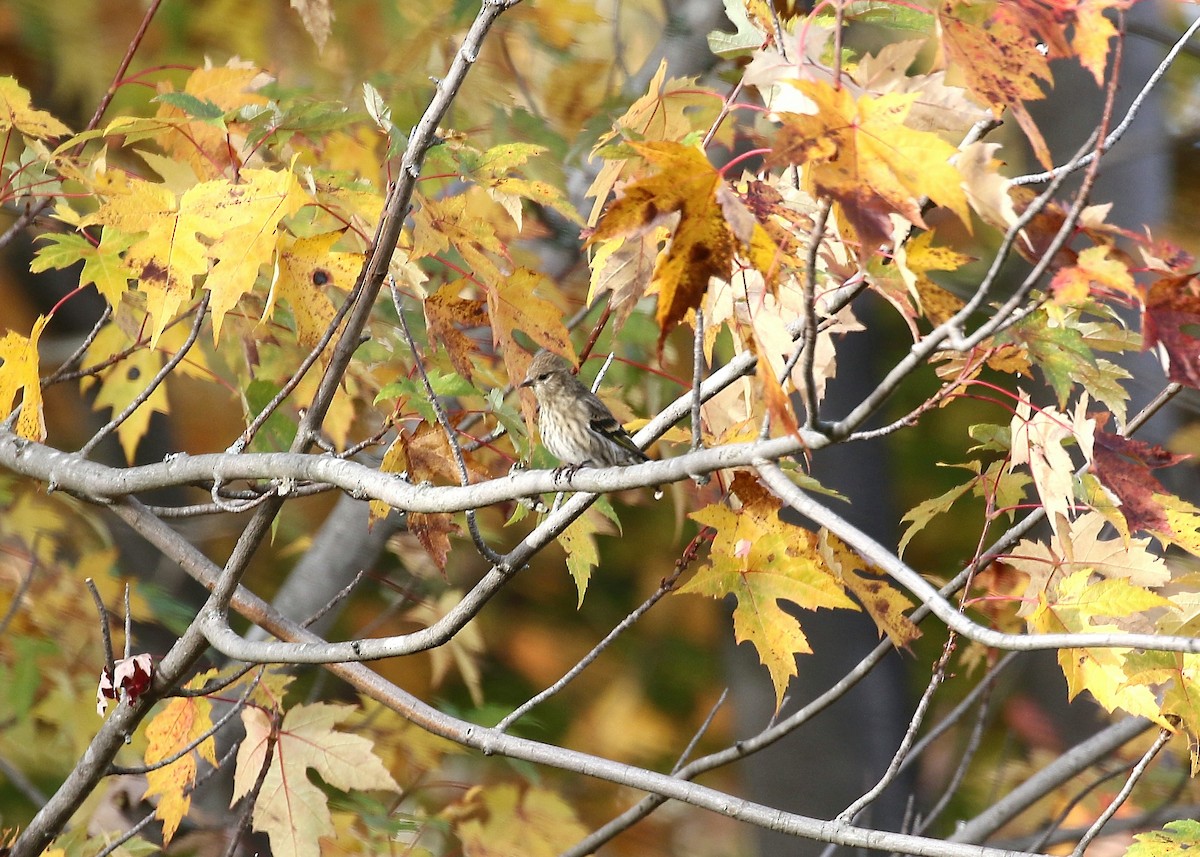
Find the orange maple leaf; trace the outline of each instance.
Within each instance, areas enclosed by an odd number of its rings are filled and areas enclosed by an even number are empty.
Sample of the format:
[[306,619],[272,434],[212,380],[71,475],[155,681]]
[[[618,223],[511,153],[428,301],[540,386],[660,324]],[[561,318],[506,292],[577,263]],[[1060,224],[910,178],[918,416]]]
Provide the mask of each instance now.
[[1006,108],[1010,109],[1028,138],[1040,162],[1048,169],[1051,165],[1049,150],[1039,130],[1023,103],[1045,97],[1040,81],[1050,84],[1053,80],[1047,57],[1039,50],[1039,40],[1029,28],[1040,22],[1036,15],[1006,14],[1002,6],[989,4],[977,5],[946,0],[938,10],[938,22],[942,32],[941,41],[947,66],[961,71],[971,92],[989,106],[997,116]]
[[679,218],[667,249],[659,254],[651,283],[657,287],[659,297],[656,317],[661,331],[659,342],[703,299],[711,277],[729,278],[735,253],[741,248],[749,261],[769,278],[779,251],[749,208],[739,202],[722,177],[699,149],[675,142],[632,144],[636,152],[659,169],[658,173],[627,185],[619,198],[608,208],[588,243],[621,235],[641,235],[666,223],[673,214]]
[[835,200],[867,251],[891,240],[892,228],[889,216],[893,212],[924,228],[920,201],[924,196],[952,210],[969,229],[970,219],[962,175],[951,162],[958,150],[932,132],[915,130],[904,124],[919,93],[890,93],[876,98],[865,94],[856,98],[845,88],[838,89],[823,81],[793,81],[793,85],[816,106],[815,115],[781,113],[782,129],[767,161],[768,165],[806,164],[805,179],[817,193]]
[[[195,749],[171,763],[148,772],[146,794],[160,796],[154,814],[163,821],[162,833],[164,844],[170,841],[190,807],[190,790],[195,785],[197,770],[195,753],[215,767],[217,763],[215,741],[211,735],[198,743]],[[151,767],[174,755],[199,738],[212,727],[211,703],[203,697],[181,697],[170,700],[165,708],[148,723],[146,730],[148,744],[145,753],[145,763]],[[208,673],[189,683],[188,687],[201,687],[212,673]]]

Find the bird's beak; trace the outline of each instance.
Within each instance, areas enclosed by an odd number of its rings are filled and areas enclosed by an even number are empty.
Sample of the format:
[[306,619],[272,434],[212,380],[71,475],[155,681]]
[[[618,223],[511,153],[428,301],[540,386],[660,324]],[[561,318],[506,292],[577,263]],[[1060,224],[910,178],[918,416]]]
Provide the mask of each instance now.
[[519,388],[525,388],[532,387],[534,382],[533,378],[527,378],[518,385]]

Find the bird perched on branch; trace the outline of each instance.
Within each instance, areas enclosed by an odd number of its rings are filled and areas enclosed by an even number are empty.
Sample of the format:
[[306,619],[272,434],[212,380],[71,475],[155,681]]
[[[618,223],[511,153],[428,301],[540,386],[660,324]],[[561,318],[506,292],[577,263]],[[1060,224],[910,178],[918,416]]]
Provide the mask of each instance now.
[[582,466],[599,467],[635,464],[649,460],[604,403],[578,379],[565,359],[549,351],[541,350],[535,356],[520,387],[532,388],[539,405],[539,429],[543,444],[564,465],[559,471],[572,474]]

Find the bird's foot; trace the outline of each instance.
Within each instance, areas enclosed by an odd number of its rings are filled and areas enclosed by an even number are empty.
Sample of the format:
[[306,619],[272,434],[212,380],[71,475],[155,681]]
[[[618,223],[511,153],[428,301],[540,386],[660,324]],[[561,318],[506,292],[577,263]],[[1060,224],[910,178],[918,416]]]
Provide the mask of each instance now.
[[553,479],[554,483],[557,484],[562,481],[571,479],[578,471],[582,466],[582,464],[569,464],[560,466],[553,471],[554,474]]

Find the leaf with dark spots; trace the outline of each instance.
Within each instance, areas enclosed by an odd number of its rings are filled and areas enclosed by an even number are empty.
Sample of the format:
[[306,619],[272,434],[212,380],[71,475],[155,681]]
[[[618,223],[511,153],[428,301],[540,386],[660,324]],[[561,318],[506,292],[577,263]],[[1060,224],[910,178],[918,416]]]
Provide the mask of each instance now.
[[166,284],[168,282],[169,272],[166,268],[155,261],[150,261],[144,265],[139,274],[139,280],[145,282],[150,282]]

